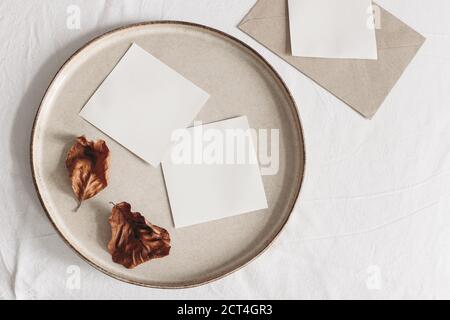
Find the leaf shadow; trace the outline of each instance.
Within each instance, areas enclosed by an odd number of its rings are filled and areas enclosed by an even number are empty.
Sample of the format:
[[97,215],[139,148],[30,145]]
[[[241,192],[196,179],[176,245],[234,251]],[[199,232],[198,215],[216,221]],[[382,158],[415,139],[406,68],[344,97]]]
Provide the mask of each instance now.
[[[62,135],[54,136],[59,140],[61,140],[64,144],[64,146],[59,159],[57,167],[53,170],[52,177],[59,189],[74,199],[74,208],[79,204],[72,190],[69,175],[67,170],[65,166],[66,157],[69,150],[73,144],[76,138],[76,135],[63,134]],[[64,179],[61,177],[65,177]]]
[[109,242],[111,238],[111,230],[110,225],[108,220],[111,212],[111,205],[103,201],[94,201],[97,199],[92,199],[87,201],[92,201],[91,205],[94,209],[92,214],[95,214],[95,218],[97,227],[96,237],[99,244],[101,248],[108,252],[107,248]]

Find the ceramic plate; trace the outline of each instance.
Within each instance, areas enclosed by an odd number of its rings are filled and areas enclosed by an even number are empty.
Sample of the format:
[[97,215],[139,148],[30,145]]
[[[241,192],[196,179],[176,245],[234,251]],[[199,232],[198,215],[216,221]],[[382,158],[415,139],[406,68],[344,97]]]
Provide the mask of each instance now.
[[[110,276],[131,283],[150,287],[171,288],[188,287],[203,284],[226,275],[245,265],[266,249],[286,224],[298,196],[304,172],[304,150],[302,130],[295,103],[280,77],[260,55],[240,41],[209,27],[184,22],[162,21],[129,26],[112,31],[88,43],[70,58],[60,70],[46,92],[35,120],[31,146],[33,176],[41,202],[50,219],[63,238],[74,250],[92,265]],[[124,54],[133,41],[209,93],[211,97],[196,119],[205,123],[246,115],[253,129],[279,129],[279,168],[276,174],[263,176],[263,182],[269,205],[269,209],[179,229],[174,229],[161,169],[150,166],[82,119],[78,114],[88,99]],[[108,220],[112,202],[126,201],[132,204],[132,210],[143,213],[148,220],[168,230],[172,239],[172,248],[169,256],[145,263],[133,269],[127,269],[111,260],[107,245],[111,235]],[[76,203],[64,163],[66,153],[76,137],[84,134],[90,139],[105,139],[111,151],[110,183],[107,189],[85,203],[74,213]]]

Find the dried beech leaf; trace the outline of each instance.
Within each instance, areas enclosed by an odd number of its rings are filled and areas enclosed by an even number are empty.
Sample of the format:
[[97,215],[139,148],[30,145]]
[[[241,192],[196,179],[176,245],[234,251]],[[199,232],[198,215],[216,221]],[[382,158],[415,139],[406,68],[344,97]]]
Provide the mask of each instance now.
[[104,140],[90,141],[83,136],[77,138],[75,143],[68,152],[66,160],[66,164],[72,184],[72,189],[80,203],[94,196],[106,187],[108,182],[109,150]]
[[131,205],[125,202],[113,206],[109,222],[111,226],[112,237],[108,245],[108,249],[112,256],[112,260],[117,263],[121,264],[127,268],[133,268],[140,264],[155,258],[160,258],[168,255],[170,250],[170,235],[166,230],[150,223],[138,212],[131,212]]

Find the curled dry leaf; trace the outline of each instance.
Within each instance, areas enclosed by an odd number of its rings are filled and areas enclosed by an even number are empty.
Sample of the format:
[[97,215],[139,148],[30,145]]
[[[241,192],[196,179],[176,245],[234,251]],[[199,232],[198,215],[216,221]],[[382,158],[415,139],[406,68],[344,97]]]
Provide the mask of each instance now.
[[112,256],[112,260],[117,263],[121,264],[127,268],[133,268],[140,264],[155,258],[160,258],[168,255],[170,250],[170,235],[166,230],[150,223],[138,212],[131,212],[131,205],[125,202],[114,205],[109,221],[111,227],[112,237],[108,245],[108,249]]
[[104,140],[90,141],[83,136],[77,138],[75,143],[68,152],[66,160],[66,164],[72,184],[72,188],[79,202],[79,206],[84,201],[94,196],[106,187],[108,183],[108,175],[107,177],[109,162],[109,150]]

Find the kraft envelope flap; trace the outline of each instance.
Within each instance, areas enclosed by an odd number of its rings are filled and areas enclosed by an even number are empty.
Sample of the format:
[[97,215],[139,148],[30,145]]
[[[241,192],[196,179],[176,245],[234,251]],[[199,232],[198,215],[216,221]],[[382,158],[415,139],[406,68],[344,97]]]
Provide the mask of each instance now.
[[380,22],[381,28],[376,30],[378,54],[378,60],[344,59],[311,58],[303,57],[295,57],[291,55],[289,29],[287,0],[259,0],[239,25],[240,29],[262,44],[344,102],[364,116],[370,118],[374,115],[426,39],[407,25],[385,10],[376,5],[380,10]]

